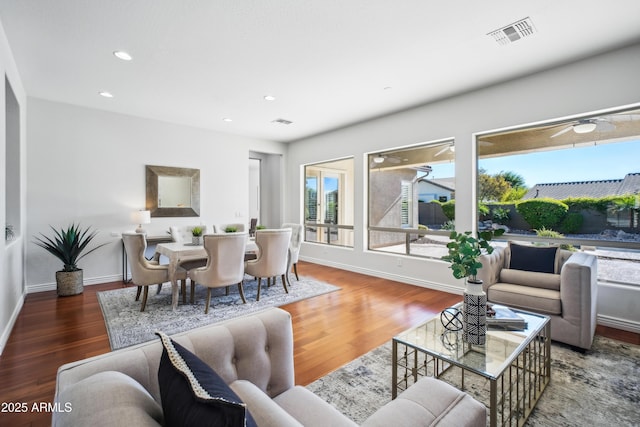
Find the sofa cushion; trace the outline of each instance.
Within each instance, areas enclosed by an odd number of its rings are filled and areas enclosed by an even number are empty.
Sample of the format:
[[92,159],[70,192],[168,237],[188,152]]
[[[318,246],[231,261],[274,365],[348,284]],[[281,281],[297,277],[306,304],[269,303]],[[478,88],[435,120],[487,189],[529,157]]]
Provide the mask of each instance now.
[[306,427],[324,427],[328,426],[337,427],[358,427],[355,423],[341,413],[334,407],[304,387],[299,386],[295,386],[273,398],[273,400],[287,412],[303,425]]
[[543,273],[511,269],[501,269],[500,274],[499,281],[503,283],[508,283],[520,285],[555,290],[556,291],[560,290],[560,274]]
[[162,409],[145,388],[132,378],[118,371],[104,371],[85,378],[66,388],[58,397],[62,411],[57,411],[53,414],[52,423],[53,427],[72,426],[84,426],[95,425],[98,420],[101,426],[111,426],[118,427],[123,425],[140,426],[160,426],[163,421]]
[[545,273],[555,273],[555,263],[556,253],[558,248],[553,246],[547,246],[543,247],[535,246],[520,245],[509,242],[510,254],[510,259],[509,268],[513,269]]
[[385,405],[368,418],[361,426],[366,427],[377,427],[400,426],[425,427],[429,426],[448,427],[485,427],[487,423],[487,416],[486,407],[467,394],[440,380],[430,377],[425,377],[412,385],[395,399]]
[[556,315],[560,315],[562,311],[562,304],[560,298],[560,292],[548,289],[539,288],[506,283],[496,283],[488,288],[487,293],[487,298],[489,302],[501,304],[520,309],[545,314]]
[[234,426],[256,426],[255,422],[247,410],[246,406],[215,371],[192,353],[163,333],[158,333],[164,348],[162,353],[158,375],[163,412],[166,425],[227,427]]
[[245,402],[253,417],[257,424],[261,427],[303,427],[300,423],[277,404],[265,393],[254,384],[246,380],[238,380],[229,384],[230,388]]

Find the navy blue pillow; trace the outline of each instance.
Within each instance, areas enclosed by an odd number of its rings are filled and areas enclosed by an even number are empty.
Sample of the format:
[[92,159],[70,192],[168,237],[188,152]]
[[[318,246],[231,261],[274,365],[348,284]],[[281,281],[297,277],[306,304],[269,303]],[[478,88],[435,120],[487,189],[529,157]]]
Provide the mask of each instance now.
[[161,357],[158,378],[164,416],[164,425],[170,427],[176,426],[211,427],[258,427],[242,401],[228,386],[222,378],[209,366],[192,353],[161,332],[155,332],[160,338],[164,348]]
[[511,255],[509,268],[519,270],[547,273],[555,273],[555,262],[557,247],[553,247],[527,246],[510,243],[510,249]]

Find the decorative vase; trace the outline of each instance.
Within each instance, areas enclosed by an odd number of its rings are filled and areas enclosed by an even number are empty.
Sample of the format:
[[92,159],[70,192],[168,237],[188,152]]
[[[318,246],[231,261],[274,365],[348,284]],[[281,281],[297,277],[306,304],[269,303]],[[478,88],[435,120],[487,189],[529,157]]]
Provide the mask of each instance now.
[[486,294],[483,290],[482,286],[483,284],[482,280],[477,280],[467,279],[464,295],[463,311],[464,315],[463,328],[463,340],[469,344],[478,345],[484,345],[486,338],[486,305],[487,299]]
[[83,292],[83,270],[80,269],[75,271],[57,271],[56,274],[57,292],[58,296],[68,296],[80,294]]
[[192,244],[195,245],[201,245],[202,243],[202,236],[192,236]]

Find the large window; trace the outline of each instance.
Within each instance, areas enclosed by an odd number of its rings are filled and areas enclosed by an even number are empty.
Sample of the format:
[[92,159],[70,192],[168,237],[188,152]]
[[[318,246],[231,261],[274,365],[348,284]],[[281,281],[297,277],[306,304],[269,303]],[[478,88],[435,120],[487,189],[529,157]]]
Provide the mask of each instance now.
[[453,219],[455,191],[454,184],[454,141],[449,140],[368,154],[369,172],[369,205],[368,248],[372,250],[416,256],[439,258],[447,253],[445,245],[448,241],[448,231],[453,225]]
[[305,178],[304,207],[305,235],[305,241],[333,245],[353,247],[353,198],[354,194],[353,185],[353,158],[350,158],[304,166]]
[[604,114],[540,126],[478,136],[478,218],[481,227],[503,227],[508,230],[507,239],[534,242],[538,244],[560,244],[572,249],[593,251],[599,258],[599,280],[620,283],[640,285],[640,228],[638,222],[640,207],[640,128],[640,110]]

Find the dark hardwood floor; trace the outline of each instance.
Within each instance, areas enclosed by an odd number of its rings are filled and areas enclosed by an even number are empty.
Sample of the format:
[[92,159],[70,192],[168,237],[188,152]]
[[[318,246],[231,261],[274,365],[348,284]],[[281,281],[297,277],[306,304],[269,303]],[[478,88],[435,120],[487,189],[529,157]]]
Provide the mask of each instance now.
[[[443,309],[460,300],[460,296],[418,287],[310,263],[299,262],[299,273],[340,286],[342,290],[283,306],[293,317],[296,375],[296,383],[305,385],[384,343],[400,332],[435,315]],[[96,292],[123,287],[122,281],[85,287],[84,294],[68,297],[57,297],[54,291],[27,295],[23,308],[0,359],[0,410],[15,409],[16,404],[26,404],[26,413],[0,412],[0,426],[49,426],[51,418],[50,413],[33,411],[33,406],[52,401],[55,389],[56,370],[62,364],[110,351],[106,328],[96,296]],[[597,333],[640,345],[640,335],[614,329],[598,327]]]

